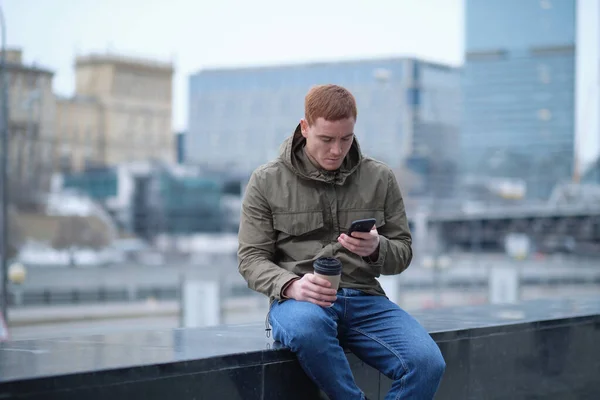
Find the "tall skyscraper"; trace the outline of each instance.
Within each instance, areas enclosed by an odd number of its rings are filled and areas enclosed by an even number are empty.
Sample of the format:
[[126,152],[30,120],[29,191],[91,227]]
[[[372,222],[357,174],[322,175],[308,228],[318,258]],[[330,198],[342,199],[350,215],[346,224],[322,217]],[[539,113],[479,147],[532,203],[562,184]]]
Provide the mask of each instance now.
[[[304,115],[304,96],[312,85],[331,83],[345,86],[355,95],[358,105],[358,118],[355,132],[364,152],[395,167],[399,167],[414,153],[428,157],[433,153],[441,151],[445,138],[456,138],[450,141],[458,150],[457,140],[459,119],[458,102],[460,87],[460,74],[456,68],[409,58],[394,58],[251,68],[202,70],[190,78],[189,122],[186,137],[186,162],[214,167],[235,167],[243,171],[249,171],[277,156],[280,144],[293,130]],[[451,145],[443,150],[450,151]]]
[[[579,142],[585,130],[598,129],[589,126],[589,121],[597,117],[599,109],[589,110],[597,101],[598,55],[592,56],[588,42],[593,41],[598,49],[598,33],[587,33],[583,42],[580,27],[591,24],[582,17],[582,12],[595,12],[594,19],[598,25],[598,2],[594,0],[506,0],[500,1],[466,0],[466,58],[463,89],[464,103],[461,148],[462,171],[471,176],[521,179],[526,183],[528,197],[546,199],[556,184],[573,179],[581,163]],[[584,77],[579,73],[582,63],[596,64],[595,71]],[[588,108],[586,128],[582,125],[581,108]],[[587,82],[583,88],[578,76]],[[582,98],[582,91],[588,92]]]
[[[577,36],[576,59],[576,121],[575,125],[576,133],[577,168],[576,173],[577,178],[584,175],[600,177],[600,2],[596,0],[577,0]],[[596,183],[600,183],[600,179],[596,179]]]

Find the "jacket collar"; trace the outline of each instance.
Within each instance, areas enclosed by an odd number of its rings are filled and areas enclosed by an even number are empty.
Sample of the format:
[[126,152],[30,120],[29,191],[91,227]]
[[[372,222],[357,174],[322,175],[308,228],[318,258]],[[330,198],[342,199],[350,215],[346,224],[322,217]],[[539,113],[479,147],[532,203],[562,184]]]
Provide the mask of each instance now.
[[297,175],[305,179],[310,179],[334,184],[343,185],[348,176],[349,176],[357,170],[363,158],[357,138],[354,136],[352,145],[340,168],[335,171],[327,171],[315,165],[310,159],[306,153],[305,149],[306,139],[302,136],[300,124],[298,124],[293,134],[284,141],[280,148],[280,159]]

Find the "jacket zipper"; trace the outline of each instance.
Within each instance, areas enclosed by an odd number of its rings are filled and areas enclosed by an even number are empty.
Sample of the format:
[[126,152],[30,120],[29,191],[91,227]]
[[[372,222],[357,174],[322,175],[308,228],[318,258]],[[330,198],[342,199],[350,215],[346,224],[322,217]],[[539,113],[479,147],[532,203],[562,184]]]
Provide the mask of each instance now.
[[[337,233],[337,235],[341,234],[339,224],[336,224],[337,216],[335,212],[334,214],[334,209],[330,203],[330,208],[331,222],[332,230]],[[337,207],[337,196],[335,182],[337,179],[337,172],[336,175],[334,182],[330,184],[331,186],[334,197],[334,201],[336,202],[336,209]],[[335,256],[334,255],[333,251],[333,247],[332,245],[331,252],[331,257]],[[337,231],[332,229],[337,225]]]

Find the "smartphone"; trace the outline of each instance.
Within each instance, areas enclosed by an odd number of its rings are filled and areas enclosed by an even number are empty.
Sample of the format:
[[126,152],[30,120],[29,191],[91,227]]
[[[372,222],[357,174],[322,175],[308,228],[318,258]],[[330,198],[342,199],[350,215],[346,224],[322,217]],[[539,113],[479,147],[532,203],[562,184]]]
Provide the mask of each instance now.
[[350,237],[353,232],[370,232],[370,231],[376,223],[376,219],[374,218],[370,218],[366,219],[356,220],[351,223],[351,226],[346,234]]

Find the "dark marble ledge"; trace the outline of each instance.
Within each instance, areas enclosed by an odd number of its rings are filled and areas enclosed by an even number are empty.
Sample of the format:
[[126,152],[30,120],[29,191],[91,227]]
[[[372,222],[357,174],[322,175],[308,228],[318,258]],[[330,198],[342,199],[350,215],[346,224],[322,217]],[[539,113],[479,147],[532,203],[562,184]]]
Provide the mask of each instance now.
[[[276,363],[295,361],[294,355],[290,351],[265,336],[264,323],[206,328],[124,332],[96,335],[5,342],[0,344],[0,397],[29,382],[36,381],[36,390],[55,390],[64,387],[102,386],[132,381],[140,381]],[[484,336],[500,335],[520,331],[549,329],[554,327],[593,323],[600,323],[600,296],[530,301],[512,305],[485,305],[420,311],[413,314],[428,330],[437,342],[455,341]]]
[[475,328],[470,328],[453,331],[430,331],[430,334],[437,344],[457,341],[483,338],[493,336],[532,331],[540,331],[560,328],[563,327],[574,327],[579,325],[594,324],[600,323],[600,314],[595,315],[585,315],[569,318],[564,318],[548,320],[520,322],[503,325],[493,325],[485,327]]

